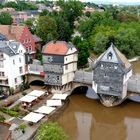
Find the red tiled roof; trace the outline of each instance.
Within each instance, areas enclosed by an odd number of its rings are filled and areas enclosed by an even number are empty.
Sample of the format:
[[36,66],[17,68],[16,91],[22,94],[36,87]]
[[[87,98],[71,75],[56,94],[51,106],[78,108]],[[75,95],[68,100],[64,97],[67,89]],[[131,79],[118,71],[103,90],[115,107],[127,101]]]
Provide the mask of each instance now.
[[6,39],[19,41],[21,34],[22,34],[25,27],[26,26],[22,26],[16,25],[18,26],[10,25],[0,25],[0,33],[6,36],[8,38]]
[[46,44],[44,49],[43,52],[44,53],[48,54],[52,54],[65,55],[67,53],[68,49],[68,44],[66,42],[62,41],[55,41],[57,42],[52,41]]

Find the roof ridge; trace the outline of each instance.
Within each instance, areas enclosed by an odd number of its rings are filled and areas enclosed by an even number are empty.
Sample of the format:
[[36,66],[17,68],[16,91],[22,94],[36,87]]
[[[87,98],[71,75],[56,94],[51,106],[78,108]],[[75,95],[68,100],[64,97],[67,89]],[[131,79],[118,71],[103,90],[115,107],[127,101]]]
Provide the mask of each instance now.
[[6,45],[13,51],[16,55],[16,53],[12,47],[11,48],[10,43],[12,42],[8,41],[9,43]]

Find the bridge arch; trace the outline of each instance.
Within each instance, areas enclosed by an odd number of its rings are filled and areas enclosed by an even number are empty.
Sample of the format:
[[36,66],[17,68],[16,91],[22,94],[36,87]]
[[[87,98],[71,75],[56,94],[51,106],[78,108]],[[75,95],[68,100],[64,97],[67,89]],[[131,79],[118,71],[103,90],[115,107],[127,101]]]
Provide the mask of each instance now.
[[40,80],[33,80],[35,81],[31,81],[29,84],[34,86],[35,85],[40,86],[44,86],[44,81]]
[[37,84],[44,83],[44,77],[39,75],[28,74],[27,76],[28,80],[29,85],[30,84],[32,84],[39,83]]
[[73,85],[72,92],[71,90],[71,95],[74,94],[85,94],[86,97],[93,99],[99,99],[98,95],[96,94],[91,85],[91,84],[77,83],[74,82]]

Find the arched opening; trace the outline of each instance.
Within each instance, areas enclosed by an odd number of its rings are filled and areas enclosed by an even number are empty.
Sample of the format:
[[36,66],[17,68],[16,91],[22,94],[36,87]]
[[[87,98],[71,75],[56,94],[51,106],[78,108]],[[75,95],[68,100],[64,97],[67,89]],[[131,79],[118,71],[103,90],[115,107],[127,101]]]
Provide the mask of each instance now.
[[44,81],[39,80],[35,80],[29,83],[31,84],[29,85],[34,86],[44,86]]
[[71,95],[74,94],[86,94],[88,89],[88,86],[78,86],[80,87],[76,87],[71,93]]
[[76,87],[71,93],[71,95],[74,94],[84,94],[87,98],[94,99],[99,99],[98,95],[96,93],[92,87],[84,86],[78,86],[80,87]]

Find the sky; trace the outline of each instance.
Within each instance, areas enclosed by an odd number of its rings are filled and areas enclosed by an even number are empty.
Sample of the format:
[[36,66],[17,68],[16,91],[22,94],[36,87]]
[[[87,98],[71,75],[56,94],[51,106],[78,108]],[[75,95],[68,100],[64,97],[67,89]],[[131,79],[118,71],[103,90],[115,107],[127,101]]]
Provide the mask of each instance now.
[[140,0],[82,0],[80,1],[86,2],[90,1],[91,2],[105,2],[118,3],[138,3],[136,2],[140,3]]

